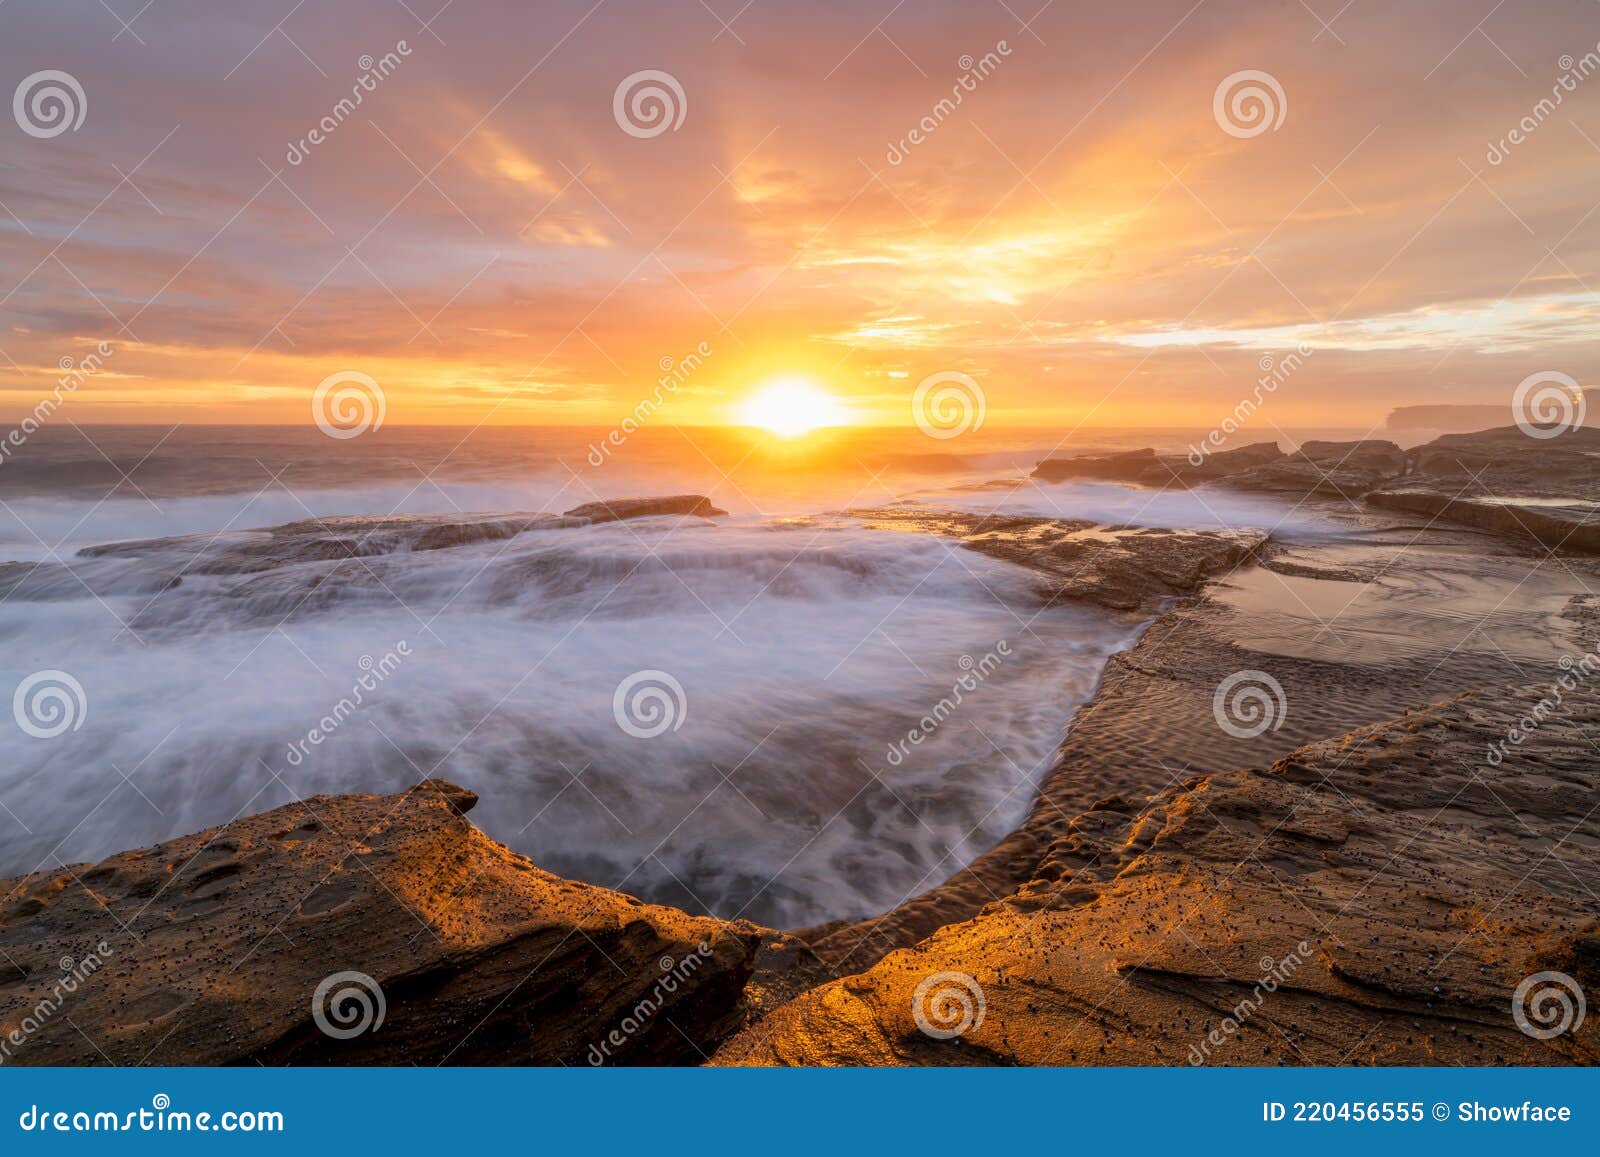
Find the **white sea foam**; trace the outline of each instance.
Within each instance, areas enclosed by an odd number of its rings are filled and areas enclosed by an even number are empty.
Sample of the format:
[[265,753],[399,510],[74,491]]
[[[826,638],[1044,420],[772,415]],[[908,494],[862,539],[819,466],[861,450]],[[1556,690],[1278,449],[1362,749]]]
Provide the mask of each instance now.
[[[175,590],[120,593],[113,574],[137,564],[114,558],[47,581],[48,598],[0,603],[0,690],[45,667],[69,671],[83,683],[89,706],[83,728],[48,741],[0,727],[1,874],[96,857],[318,793],[397,790],[433,774],[467,785],[484,797],[472,819],[549,869],[672,902],[789,926],[879,911],[941,880],[1003,836],[1024,814],[1075,705],[1086,699],[1108,654],[1129,642],[1136,625],[1098,610],[1042,606],[1024,572],[929,538],[743,517],[711,523],[666,519],[524,534],[509,541],[343,562],[298,564],[246,576],[185,574]],[[84,538],[221,527],[240,507],[240,499],[192,498],[99,511],[77,531]],[[680,728],[643,740],[617,726],[612,697],[620,681],[642,669],[668,672],[682,685],[687,712]],[[882,754],[947,694],[964,665],[1006,639],[1013,654],[900,766]],[[350,693],[364,669],[403,639],[411,652],[296,764],[287,753]],[[317,513],[377,507],[375,494],[308,498]],[[306,514],[263,500],[233,522],[244,526]],[[85,513],[57,503],[62,524]]]

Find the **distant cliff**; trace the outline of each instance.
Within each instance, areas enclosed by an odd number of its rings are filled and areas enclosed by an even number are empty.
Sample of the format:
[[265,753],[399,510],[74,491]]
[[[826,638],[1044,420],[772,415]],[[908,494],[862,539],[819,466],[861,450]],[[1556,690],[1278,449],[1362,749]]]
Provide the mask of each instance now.
[[1473,432],[1511,424],[1510,408],[1503,405],[1464,405],[1438,404],[1434,405],[1414,405],[1397,407],[1391,411],[1386,421],[1386,428],[1392,431],[1413,430],[1417,429],[1446,432]]
[[[1386,421],[1386,428],[1391,431],[1426,430],[1444,433],[1473,432],[1512,425],[1514,418],[1509,402],[1502,404],[1433,404],[1402,406],[1392,409]],[[1586,413],[1595,420],[1583,423],[1590,426],[1600,423],[1600,389],[1590,388],[1584,391]]]

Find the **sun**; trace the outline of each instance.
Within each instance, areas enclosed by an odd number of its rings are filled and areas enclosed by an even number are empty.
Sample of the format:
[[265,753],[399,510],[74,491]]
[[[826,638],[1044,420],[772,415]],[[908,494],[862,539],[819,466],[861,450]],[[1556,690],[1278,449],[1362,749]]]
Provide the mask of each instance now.
[[741,424],[760,428],[784,438],[798,437],[821,427],[847,425],[850,421],[849,413],[839,399],[801,378],[783,378],[764,385],[744,401],[738,409],[738,419]]

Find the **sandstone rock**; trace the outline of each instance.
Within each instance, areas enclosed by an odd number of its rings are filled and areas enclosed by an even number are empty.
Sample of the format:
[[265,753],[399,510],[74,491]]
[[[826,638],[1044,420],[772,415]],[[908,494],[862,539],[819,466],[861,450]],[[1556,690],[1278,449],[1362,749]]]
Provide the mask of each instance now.
[[1366,498],[1373,506],[1443,518],[1567,551],[1600,552],[1600,429],[1581,427],[1548,439],[1534,438],[1515,427],[1446,436],[1407,452],[1405,474]]
[[1132,527],[1107,527],[1085,520],[980,515],[908,505],[845,512],[875,528],[937,534],[959,540],[965,548],[1022,566],[1040,575],[1040,592],[1045,598],[1088,601],[1115,609],[1154,609],[1163,599],[1194,591],[1208,577],[1235,567],[1251,559],[1267,540],[1265,533],[1240,531],[1179,531]]
[[1586,849],[1600,836],[1593,800],[1600,771],[1585,733],[1600,725],[1600,693],[1579,687],[1528,741],[1494,764],[1485,755],[1548,691],[1535,685],[1465,696],[1356,733],[1300,748],[1268,769],[1194,777],[1137,806],[1115,799],[1080,817],[1018,892],[863,971],[806,993],[729,1041],[713,1060],[719,1064],[1593,1064],[1600,1060],[1600,1028],[1591,1016],[1578,1030],[1542,1041],[1518,1029],[1512,996],[1526,976],[1557,970],[1591,993],[1600,980],[1600,929],[1592,896],[1600,878]]
[[1600,505],[1580,500],[1555,503],[1521,500],[1496,496],[1491,498],[1459,497],[1423,490],[1388,490],[1368,493],[1366,501],[1376,507],[1447,519],[1515,537],[1530,539],[1552,549],[1600,553]]
[[725,516],[727,512],[715,507],[705,496],[691,495],[679,495],[664,497],[603,500],[578,506],[566,512],[565,517],[598,523],[667,515],[706,517]]
[[532,513],[433,515],[333,516],[305,519],[269,528],[110,543],[84,548],[77,553],[80,559],[118,558],[148,560],[172,573],[201,574],[252,574],[298,563],[375,557],[408,551],[433,551],[510,538],[530,531],[567,529],[599,523],[665,515],[712,517],[726,514],[702,495],[618,499],[585,504],[559,515]]
[[[700,918],[552,876],[482,835],[462,816],[477,800],[465,789],[432,779],[400,795],[318,797],[153,847],[0,883],[0,945],[9,975],[0,975],[0,1042],[7,1042],[9,1064],[500,1064],[696,1063],[741,1021],[741,995],[763,934],[753,926]],[[67,961],[98,966],[52,1008]],[[338,1037],[366,1019],[366,1031]]]
[[1092,478],[1136,482],[1141,480],[1145,474],[1158,467],[1160,462],[1154,449],[1146,448],[1106,456],[1049,458],[1042,461],[1035,467],[1032,476],[1047,482],[1055,482],[1078,478]]
[[1234,474],[1227,478],[1226,485],[1241,489],[1282,492],[1298,497],[1310,495],[1353,501],[1403,471],[1405,464],[1403,452],[1392,442],[1377,440],[1338,442],[1312,440],[1303,444],[1297,452],[1277,462]]
[[1034,469],[1033,476],[1047,482],[1057,482],[1077,478],[1091,478],[1132,482],[1153,487],[1191,486],[1226,478],[1243,471],[1277,461],[1285,457],[1274,442],[1263,442],[1205,454],[1198,465],[1187,455],[1159,455],[1151,448],[1100,457],[1045,459]]

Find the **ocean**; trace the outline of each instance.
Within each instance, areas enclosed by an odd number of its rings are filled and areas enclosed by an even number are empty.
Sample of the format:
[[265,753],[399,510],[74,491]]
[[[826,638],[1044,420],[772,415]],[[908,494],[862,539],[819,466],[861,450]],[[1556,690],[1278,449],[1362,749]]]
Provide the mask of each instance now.
[[[481,795],[471,820],[548,870],[697,911],[787,928],[875,914],[941,882],[1016,826],[1110,654],[1134,642],[1143,622],[1102,608],[1044,603],[1026,572],[930,537],[867,530],[840,510],[899,501],[1162,526],[1256,526],[1292,536],[1329,532],[1321,517],[1268,497],[1155,493],[1109,483],[1034,486],[1024,476],[1060,435],[997,430],[939,442],[912,430],[821,433],[791,443],[740,430],[650,429],[615,440],[604,429],[384,428],[347,440],[293,427],[58,427],[39,430],[0,464],[0,690],[13,696],[14,725],[0,730],[0,875],[90,860],[322,793],[399,791],[429,777],[449,778]],[[332,517],[562,511],[599,498],[703,493],[728,514],[549,529],[428,551],[363,531],[361,558],[275,558],[241,574],[192,565],[196,541],[251,548],[266,527]],[[1060,452],[1095,453],[1151,445],[1181,450],[1184,431],[1096,431],[1074,435]],[[186,535],[207,537],[140,555],[77,553],[108,543]]]

